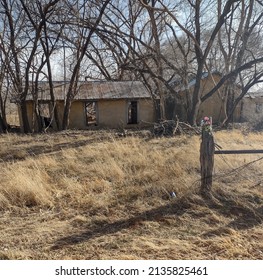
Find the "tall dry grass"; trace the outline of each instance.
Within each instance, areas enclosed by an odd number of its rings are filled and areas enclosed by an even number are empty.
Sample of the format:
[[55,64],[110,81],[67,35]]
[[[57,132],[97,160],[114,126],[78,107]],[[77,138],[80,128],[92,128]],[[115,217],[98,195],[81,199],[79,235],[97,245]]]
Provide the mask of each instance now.
[[[169,197],[169,193],[174,191],[180,196],[195,177],[198,164],[198,156],[197,152],[198,138],[192,139],[185,137],[174,139],[161,139],[148,141],[144,139],[133,137],[121,139],[112,137],[109,141],[95,143],[78,147],[69,147],[52,154],[45,154],[45,147],[54,145],[54,150],[56,145],[52,139],[43,143],[43,153],[38,156],[27,156],[27,151],[34,138],[29,136],[28,140],[24,138],[21,144],[21,149],[11,148],[14,160],[8,163],[2,163],[0,189],[1,198],[0,203],[2,209],[14,206],[40,206],[53,207],[60,198],[70,204],[86,207],[90,204],[106,206],[117,201],[132,202],[139,197],[146,200],[150,197],[153,205],[155,199],[162,201],[162,196]],[[7,136],[6,149],[10,148],[14,140]],[[185,146],[190,140],[192,146]],[[13,158],[10,153],[7,158]]]
[[[215,157],[215,176],[213,190],[213,201],[208,203],[199,196],[199,153],[200,137],[186,135],[169,138],[155,138],[132,135],[126,138],[120,138],[112,131],[106,132],[98,131],[82,132],[72,131],[64,133],[33,135],[1,135],[0,142],[1,167],[0,172],[0,211],[4,214],[0,220],[2,235],[7,251],[2,251],[0,245],[0,255],[10,258],[142,258],[257,258],[261,253],[254,254],[251,250],[259,245],[258,241],[263,231],[258,229],[256,221],[261,219],[260,205],[263,201],[262,186],[262,160],[241,169],[240,167],[260,157],[259,155],[245,156]],[[242,134],[238,130],[215,132],[216,142],[225,149],[256,148],[260,147],[262,140],[262,134]],[[237,243],[247,242],[250,234],[256,236],[249,246],[237,247]],[[252,225],[244,230],[240,228],[246,214]],[[14,236],[19,233],[26,237],[20,241]],[[176,198],[171,197],[171,192],[176,192]],[[69,244],[63,248],[62,243]]]

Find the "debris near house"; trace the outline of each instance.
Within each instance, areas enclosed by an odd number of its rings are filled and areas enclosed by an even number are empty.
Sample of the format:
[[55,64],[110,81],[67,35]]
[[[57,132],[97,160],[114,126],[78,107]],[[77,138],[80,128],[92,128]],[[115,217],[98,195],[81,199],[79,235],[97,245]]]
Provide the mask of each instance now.
[[9,125],[8,130],[8,132],[15,133],[20,133],[21,131],[20,126],[14,125]]
[[153,128],[153,132],[154,136],[158,137],[165,136],[167,137],[176,135],[187,134],[191,135],[196,134],[198,135],[201,132],[199,128],[195,127],[183,122],[181,122],[178,120],[165,120],[158,123],[155,123]]
[[255,123],[244,122],[240,123],[232,123],[228,124],[227,129],[230,130],[236,129],[240,131],[244,134],[247,134],[253,131],[257,131],[256,125],[258,124]]
[[122,138],[129,137],[136,137],[147,138],[152,137],[151,131],[148,129],[137,129],[139,128],[131,129],[126,129],[120,128],[122,129],[118,129],[116,133],[115,131],[115,136],[120,137],[124,137]]
[[127,137],[127,130],[123,129],[122,129],[118,132],[116,132],[116,136],[121,137]]
[[262,120],[256,123],[252,124],[252,129],[255,131],[259,131],[257,132],[262,131],[263,131],[263,121]]

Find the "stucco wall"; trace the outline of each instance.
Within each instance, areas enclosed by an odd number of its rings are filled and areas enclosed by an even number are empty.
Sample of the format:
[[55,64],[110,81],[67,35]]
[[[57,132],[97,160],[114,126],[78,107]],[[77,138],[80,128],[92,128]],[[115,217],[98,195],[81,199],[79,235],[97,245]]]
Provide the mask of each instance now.
[[154,105],[152,100],[148,99],[143,99],[139,101],[139,121],[141,125],[146,125],[150,123],[151,124],[156,121],[155,114],[155,110]]
[[[225,105],[226,100],[224,100],[224,87],[221,87],[218,91],[214,93],[211,97],[206,100],[201,104],[198,114],[198,118],[200,119],[204,117],[205,116],[212,116],[215,122],[222,122],[226,117],[225,109],[226,103]],[[214,77],[213,75],[214,82],[211,78],[203,80],[201,84],[201,88],[203,93],[202,96],[209,92],[215,85],[214,80],[217,85],[218,81],[219,83],[220,77],[216,75]],[[241,111],[241,103],[239,103],[236,108],[234,114],[234,119],[235,123],[240,121]]]
[[[127,124],[128,118],[128,100],[101,100],[97,101],[97,121],[98,127],[119,128],[127,128],[135,126],[144,127],[142,126],[147,126],[155,122],[155,112],[153,103],[151,99],[138,99],[137,116],[138,124]],[[87,129],[85,110],[85,101],[77,100],[72,103],[70,112],[69,123],[69,129]],[[29,122],[31,129],[33,126],[33,113],[32,100],[27,102],[28,116]],[[64,103],[61,101],[57,101],[57,106],[59,117],[60,124],[62,124]],[[52,125],[54,129],[57,129],[53,120]],[[35,131],[37,127],[35,124]]]
[[[215,93],[209,98],[202,103],[201,103],[198,114],[198,121],[199,121],[205,116],[212,116],[214,121],[216,122],[221,121],[225,118],[225,115],[223,106],[223,102],[221,97],[223,92],[219,91]],[[201,81],[201,85],[200,89],[202,93],[201,96],[203,96],[208,93],[210,89],[214,88],[214,83],[212,79],[205,79]],[[217,83],[219,79],[219,77],[215,76],[214,77],[214,81]]]
[[242,102],[243,102],[242,107],[242,111],[241,115],[242,121],[245,121],[255,123],[259,122],[263,120],[263,98],[261,97],[257,97],[253,98],[244,98]]
[[126,101],[124,100],[101,100],[99,101],[98,102],[98,122],[99,126],[112,127],[116,127],[114,128],[121,126],[126,125],[127,120],[126,119]]
[[[118,128],[119,127],[131,127],[136,125],[127,124],[128,116],[128,100],[100,100],[98,103],[98,122],[99,126],[112,127]],[[148,123],[153,123],[155,120],[155,115],[154,108],[152,100],[148,99],[139,99],[138,102],[138,122],[137,126],[145,126],[150,124]]]

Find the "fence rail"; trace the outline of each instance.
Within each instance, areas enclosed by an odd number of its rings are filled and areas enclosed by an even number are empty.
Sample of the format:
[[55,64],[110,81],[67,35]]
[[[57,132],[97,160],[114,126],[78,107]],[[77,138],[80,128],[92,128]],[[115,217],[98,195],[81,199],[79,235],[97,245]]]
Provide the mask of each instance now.
[[263,153],[263,152],[262,148],[261,150],[218,150],[214,151],[214,154],[258,154]]

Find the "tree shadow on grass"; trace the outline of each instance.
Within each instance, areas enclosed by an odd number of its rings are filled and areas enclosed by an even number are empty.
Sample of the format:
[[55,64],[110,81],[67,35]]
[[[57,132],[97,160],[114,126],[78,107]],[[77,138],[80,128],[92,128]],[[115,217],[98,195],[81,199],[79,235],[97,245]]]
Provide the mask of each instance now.
[[[32,144],[28,147],[23,147],[19,148],[19,145],[15,147],[14,148],[0,154],[0,161],[3,162],[11,162],[22,161],[28,158],[28,157],[32,157],[40,155],[46,155],[58,152],[64,150],[88,145],[99,141],[98,140],[97,138],[88,138],[84,140],[73,140],[68,142],[60,143],[52,143],[52,145],[47,145],[43,140],[43,144],[37,144],[39,145]],[[100,136],[99,140],[101,141],[105,140],[109,140],[109,137],[101,138]]]
[[163,206],[146,211],[136,216],[126,219],[119,220],[115,222],[91,226],[81,229],[74,234],[58,239],[51,248],[54,250],[62,248],[66,246],[82,243],[93,239],[99,237],[116,233],[122,230],[131,228],[131,229],[141,225],[144,221],[164,221],[169,216],[179,217],[180,216],[193,207],[193,203],[199,203],[226,217],[233,217],[233,220],[225,226],[217,228],[219,229],[209,231],[203,234],[203,237],[208,238],[212,236],[231,234],[231,229],[238,230],[245,230],[261,224],[263,220],[263,206],[257,207],[251,207],[239,205],[236,201],[225,197],[218,200],[209,199],[193,200],[190,198],[182,198]]
[[9,149],[6,153],[2,153],[0,157],[1,161],[3,162],[7,162],[22,161],[28,158],[28,157],[32,157],[44,154],[49,154],[57,152],[65,149],[74,148],[87,145],[88,144],[92,142],[88,140],[81,140],[83,141],[68,142],[64,143],[54,144],[52,146],[48,146],[44,144],[42,145],[31,145],[30,147],[24,148],[23,146],[20,150],[18,147],[14,149]]
[[107,223],[102,226],[94,226],[87,229],[72,235],[64,237],[56,241],[52,248],[54,250],[62,248],[62,247],[81,243],[86,242],[92,239],[99,237],[116,233],[122,230],[139,226],[142,222],[147,221],[159,221],[167,216],[171,215],[175,215],[179,216],[183,214],[190,206],[190,204],[184,203],[180,203],[180,201],[176,201],[178,202],[169,203],[166,205],[146,211],[136,216],[132,217],[128,219],[119,220],[115,222],[111,223]]
[[228,218],[233,218],[231,222],[230,222],[224,226],[214,230],[209,231],[203,234],[204,237],[208,237],[221,235],[225,235],[229,234],[233,230],[246,230],[262,224],[263,220],[263,206],[256,207],[259,204],[254,205],[244,202],[242,205],[242,201],[238,201],[235,199],[228,198],[225,196],[216,195],[216,200],[210,199],[206,201],[208,207],[213,210],[222,215]]

